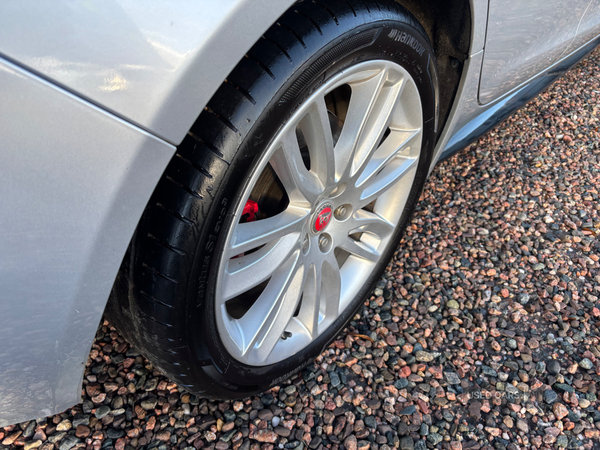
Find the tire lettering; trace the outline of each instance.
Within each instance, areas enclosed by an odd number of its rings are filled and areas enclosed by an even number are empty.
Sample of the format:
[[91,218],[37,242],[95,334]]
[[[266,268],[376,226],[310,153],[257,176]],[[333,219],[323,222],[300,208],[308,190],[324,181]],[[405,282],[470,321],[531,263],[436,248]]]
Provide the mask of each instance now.
[[424,46],[415,38],[409,34],[404,31],[400,31],[395,29],[393,29],[388,33],[388,37],[398,42],[405,44],[411,48],[421,56],[425,50]]
[[214,250],[218,236],[223,224],[224,218],[227,213],[228,198],[223,198],[221,202],[222,207],[219,213],[219,216],[213,229],[213,234],[209,235],[205,247],[206,254],[203,259],[198,280],[198,299],[203,298],[206,290],[208,276],[210,269],[211,255]]

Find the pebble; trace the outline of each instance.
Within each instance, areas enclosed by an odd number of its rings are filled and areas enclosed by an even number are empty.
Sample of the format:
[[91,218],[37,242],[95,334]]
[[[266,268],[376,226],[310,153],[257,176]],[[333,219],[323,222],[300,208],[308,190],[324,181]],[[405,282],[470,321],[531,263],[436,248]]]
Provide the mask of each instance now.
[[550,360],[546,365],[546,370],[552,375],[556,375],[560,373],[561,369],[561,367],[558,361],[554,360]]
[[588,399],[582,398],[580,399],[579,400],[579,407],[583,409],[584,409],[588,408],[591,404],[591,403]]
[[72,428],[72,426],[71,422],[67,419],[64,420],[63,420],[56,426],[56,430],[59,431],[67,431]]
[[422,350],[418,350],[420,351],[417,351],[415,356],[417,361],[424,362],[429,362],[433,361],[434,357],[431,353]]
[[453,309],[459,309],[460,307],[459,303],[455,300],[449,300],[446,305],[448,308]]
[[335,372],[331,372],[330,375],[330,380],[332,387],[336,388],[337,387],[340,385],[341,381],[339,375]]
[[431,433],[427,436],[427,440],[433,444],[434,446],[441,442],[443,439],[443,438],[440,434],[436,433]]
[[374,416],[367,416],[366,418],[365,416],[364,422],[367,427],[375,429],[376,427],[377,429],[377,422]]
[[400,449],[403,450],[414,450],[415,447],[413,438],[409,436],[405,436],[400,439]]
[[41,440],[35,440],[31,441],[24,443],[23,448],[25,450],[31,450],[40,447],[43,443],[43,441]]
[[74,447],[80,443],[80,441],[77,437],[73,436],[66,436],[60,443],[58,447],[59,449],[60,450],[69,450]]
[[371,444],[369,441],[365,440],[359,440],[357,444],[357,450],[369,450],[371,445]]
[[588,358],[584,358],[579,362],[579,366],[584,369],[587,370],[593,369],[594,365]]
[[105,417],[110,413],[111,409],[111,408],[105,405],[99,406],[96,410],[95,414],[94,414],[97,419],[101,419]]
[[358,446],[358,442],[356,437],[353,435],[349,435],[344,441],[344,447],[348,450],[357,450]]
[[280,436],[285,437],[289,437],[291,433],[291,430],[283,426],[275,426],[274,431]]
[[562,403],[557,402],[553,404],[553,410],[554,414],[558,420],[561,420],[568,415],[569,411],[568,410]]
[[416,412],[416,408],[414,405],[410,405],[402,410],[399,414],[402,416],[405,415],[411,415]]
[[551,404],[557,400],[558,398],[558,394],[552,390],[548,389],[543,392],[543,397],[545,402],[549,404]]
[[258,412],[258,417],[263,420],[269,421],[273,419],[274,415],[272,411],[269,409],[263,409]]
[[159,381],[159,379],[157,378],[152,378],[148,380],[144,386],[144,390],[147,391],[152,391],[156,389],[158,385]]
[[484,365],[482,365],[481,368],[483,374],[494,378],[498,376],[498,375],[497,371],[488,366]]
[[519,418],[520,419],[517,419],[516,425],[519,430],[525,433],[529,433],[529,427],[527,421],[524,420]]
[[278,437],[276,433],[270,430],[266,429],[260,429],[255,432],[256,433],[251,434],[251,438],[254,439],[259,442],[268,443],[274,443],[277,441]]
[[536,365],[536,372],[541,375],[542,373],[543,375],[546,371],[546,365],[543,361],[539,361]]
[[157,402],[158,404],[158,399],[153,397],[142,401],[141,405],[143,409],[147,410],[145,411],[150,411],[156,408]]
[[451,385],[456,385],[460,384],[460,377],[454,372],[444,372],[444,376],[447,382]]

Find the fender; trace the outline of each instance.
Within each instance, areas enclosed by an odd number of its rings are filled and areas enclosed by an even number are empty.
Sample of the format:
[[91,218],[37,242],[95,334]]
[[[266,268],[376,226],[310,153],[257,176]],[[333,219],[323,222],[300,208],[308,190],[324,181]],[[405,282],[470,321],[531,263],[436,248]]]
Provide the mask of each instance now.
[[[75,2],[67,0],[45,0],[32,8],[29,2],[3,2],[0,6],[0,56],[48,80],[94,104],[175,145],[181,142],[204,107],[230,72],[268,28],[293,4],[295,0],[220,0],[216,2],[190,0],[139,2],[127,0],[112,0],[100,2]],[[472,16],[471,55],[483,48],[487,18],[488,0],[470,0]]]

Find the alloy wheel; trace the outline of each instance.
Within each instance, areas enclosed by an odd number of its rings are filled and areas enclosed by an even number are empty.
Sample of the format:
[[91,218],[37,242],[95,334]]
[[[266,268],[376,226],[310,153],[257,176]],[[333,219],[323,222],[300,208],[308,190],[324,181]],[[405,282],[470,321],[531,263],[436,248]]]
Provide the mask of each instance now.
[[[404,68],[390,61],[376,60],[355,65],[328,80],[307,99],[280,130],[254,169],[246,186],[232,226],[228,232],[218,270],[215,297],[215,315],[218,332],[227,351],[240,362],[253,366],[264,366],[284,360],[309,345],[330,326],[350,304],[376,267],[388,247],[402,214],[416,174],[421,148],[423,122],[420,96],[414,80]],[[266,174],[275,175],[277,190],[281,200],[277,209],[258,213],[258,220],[248,220],[243,213],[246,205],[255,198],[258,186],[262,186]]]

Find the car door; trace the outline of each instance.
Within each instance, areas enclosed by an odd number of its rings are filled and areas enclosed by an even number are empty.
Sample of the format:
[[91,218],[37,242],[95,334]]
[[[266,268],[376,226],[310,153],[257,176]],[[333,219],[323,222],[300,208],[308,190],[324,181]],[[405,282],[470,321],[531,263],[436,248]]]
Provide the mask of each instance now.
[[600,1],[596,0],[590,0],[577,28],[576,35],[566,52],[565,55],[576,50],[600,34]]
[[591,0],[490,0],[489,5],[488,25],[479,92],[479,100],[481,104],[489,103],[518,86],[556,62],[565,54],[576,35],[578,26]]

